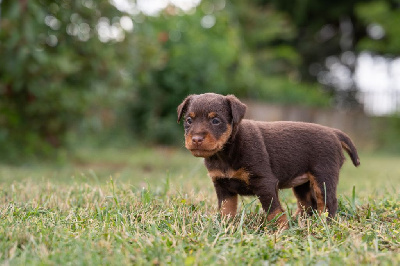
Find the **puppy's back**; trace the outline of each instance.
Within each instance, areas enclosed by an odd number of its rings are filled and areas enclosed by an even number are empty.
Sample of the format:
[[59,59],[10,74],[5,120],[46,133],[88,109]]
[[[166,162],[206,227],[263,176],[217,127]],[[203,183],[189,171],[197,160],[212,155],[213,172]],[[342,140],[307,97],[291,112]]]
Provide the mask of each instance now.
[[334,131],[334,129],[316,124],[301,122],[282,121],[272,122],[266,122],[247,120],[242,120],[239,131],[246,143],[254,147],[256,144],[258,149],[265,147],[268,154],[270,165],[273,171],[276,175],[289,177],[304,172],[309,171],[312,165],[326,161],[332,163],[340,168],[344,161],[341,143]]

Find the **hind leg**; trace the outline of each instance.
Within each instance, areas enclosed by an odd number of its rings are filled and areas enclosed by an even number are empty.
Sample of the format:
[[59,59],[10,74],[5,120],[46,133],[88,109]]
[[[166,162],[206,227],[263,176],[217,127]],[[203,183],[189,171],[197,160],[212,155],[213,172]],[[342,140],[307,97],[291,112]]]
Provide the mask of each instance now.
[[317,209],[317,204],[313,190],[312,190],[310,182],[307,182],[303,184],[292,188],[295,196],[296,196],[297,200],[297,210],[295,214],[294,213],[294,217],[299,216],[297,215],[303,216],[304,214],[305,213],[309,215],[313,215],[312,214],[313,209]]
[[337,202],[336,191],[338,180],[338,171],[329,171],[326,169],[323,170],[325,171],[321,172],[316,171],[309,175],[311,187],[315,196],[316,201],[317,209],[320,214],[326,211],[328,211],[330,217],[334,217],[337,211]]

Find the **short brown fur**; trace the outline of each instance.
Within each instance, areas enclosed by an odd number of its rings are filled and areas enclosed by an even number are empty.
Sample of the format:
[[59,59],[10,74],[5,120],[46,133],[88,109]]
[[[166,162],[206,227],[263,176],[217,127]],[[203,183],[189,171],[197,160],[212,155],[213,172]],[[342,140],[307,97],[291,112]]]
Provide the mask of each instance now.
[[258,197],[264,210],[268,212],[267,219],[272,220],[279,214],[277,221],[282,228],[287,228],[287,220],[278,198],[278,189],[292,188],[298,202],[298,209],[295,214],[312,213],[314,209],[320,213],[327,210],[330,217],[335,216],[337,209],[336,189],[339,177],[339,171],[344,162],[343,149],[348,153],[355,167],[360,164],[356,148],[350,138],[340,130],[315,124],[299,122],[262,122],[243,119],[247,107],[233,95],[224,96],[212,93],[198,95],[189,95],[178,107],[178,123],[184,116],[185,124],[185,146],[196,156],[205,158],[205,164],[213,181],[218,200],[218,206],[224,215],[236,215],[237,195],[254,195]]

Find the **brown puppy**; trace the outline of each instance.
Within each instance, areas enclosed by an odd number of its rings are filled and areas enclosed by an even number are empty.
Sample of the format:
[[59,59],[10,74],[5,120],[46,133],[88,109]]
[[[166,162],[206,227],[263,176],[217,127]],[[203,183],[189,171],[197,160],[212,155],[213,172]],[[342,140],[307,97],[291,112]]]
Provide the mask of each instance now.
[[184,115],[185,141],[185,146],[195,157],[204,157],[208,172],[213,181],[217,195],[219,207],[223,215],[236,215],[238,195],[256,195],[260,200],[263,208],[268,214],[267,219],[271,220],[277,217],[278,224],[283,227],[287,227],[287,219],[278,198],[278,189],[292,188],[298,202],[298,209],[296,214],[311,213],[313,209],[323,212],[326,208],[332,218],[337,212],[337,202],[336,191],[339,175],[339,171],[344,161],[342,149],[346,150],[355,166],[360,164],[356,148],[348,136],[339,130],[315,124],[299,122],[262,122],[243,119],[247,107],[233,95],[224,96],[212,93],[197,95],[189,95],[178,107],[178,123]]

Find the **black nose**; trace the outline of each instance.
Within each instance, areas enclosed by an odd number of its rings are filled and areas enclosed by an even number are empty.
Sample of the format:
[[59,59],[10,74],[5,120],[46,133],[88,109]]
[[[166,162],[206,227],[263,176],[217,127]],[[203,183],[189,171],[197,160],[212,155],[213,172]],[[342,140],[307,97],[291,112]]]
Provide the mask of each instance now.
[[197,146],[201,145],[204,139],[204,137],[202,136],[196,135],[192,137],[192,140],[193,144],[197,145]]

